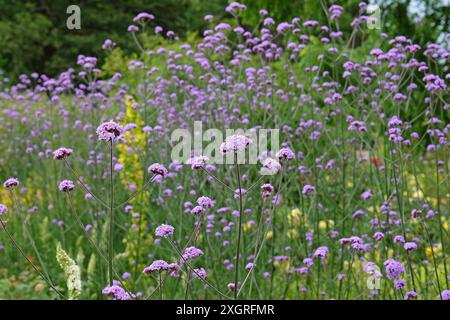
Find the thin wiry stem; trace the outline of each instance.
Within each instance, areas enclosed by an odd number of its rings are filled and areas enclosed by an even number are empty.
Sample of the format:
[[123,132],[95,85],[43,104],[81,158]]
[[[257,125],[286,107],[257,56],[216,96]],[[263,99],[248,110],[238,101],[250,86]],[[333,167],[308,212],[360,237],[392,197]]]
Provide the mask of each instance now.
[[111,139],[110,146],[110,201],[109,224],[109,238],[108,249],[109,260],[108,262],[109,280],[111,287],[113,284],[113,245],[114,217],[113,213],[114,209],[114,196],[113,173],[113,142]]
[[236,260],[235,279],[235,283],[234,298],[237,299],[238,291],[239,269],[240,247],[241,242],[242,226],[243,207],[242,196],[241,181],[240,172],[240,168],[237,159],[237,155],[235,152],[235,159],[237,178],[238,182],[239,194],[239,216],[238,235],[237,239]]
[[440,298],[442,301],[442,295],[441,288],[438,271],[435,254],[434,251],[433,245],[430,234],[426,225],[426,222],[422,219],[421,218],[421,222],[426,234],[429,241],[432,257],[435,272],[436,280],[437,284]]
[[6,224],[0,217],[0,225],[1,223],[3,229],[7,235],[11,242],[14,247],[33,268],[41,277],[57,294],[61,299],[66,300],[66,298],[53,284],[50,279],[47,278],[39,269],[27,256],[22,249],[17,243],[12,235],[7,228]]
[[[67,197],[68,199],[69,205],[75,217],[76,221],[82,230],[88,240],[97,253],[106,263],[107,264],[108,263],[108,259],[107,257],[90,236],[82,222],[80,217],[75,209],[70,193],[67,193]],[[117,271],[113,268],[113,271],[115,276],[118,280],[126,292],[132,296],[132,293],[128,291],[128,290],[122,280],[121,280],[119,275]]]
[[104,201],[99,198],[93,193],[88,188],[81,179],[79,175],[77,173],[68,162],[66,159],[64,159],[66,166],[70,169],[77,180],[86,192],[89,194],[97,201],[102,205],[107,208],[108,208],[108,206]]
[[153,175],[143,186],[140,190],[137,191],[130,195],[128,199],[120,204],[114,207],[116,208],[113,209],[117,209],[124,205],[128,203],[134,198],[144,191],[153,180],[154,179],[156,175]]
[[198,276],[199,279],[207,285],[212,288],[220,295],[225,298],[229,299],[233,299],[232,298],[223,293],[208,281],[200,276],[198,273],[183,256],[183,255],[177,246],[169,239],[168,240],[169,242],[174,249],[175,249],[183,263],[184,264],[186,264],[191,271]]
[[[268,224],[267,228],[264,228],[263,234],[263,238],[254,259],[253,264],[254,265],[247,274],[238,291],[238,297],[244,287],[245,284],[254,270],[258,259],[265,243],[267,238],[265,236],[269,226]],[[284,174],[284,170],[282,170],[281,173],[278,186],[277,192],[274,199],[278,199],[278,196],[281,194],[282,186],[281,184],[283,179]],[[271,212],[270,213],[271,218],[273,218],[273,214],[275,210],[275,206],[272,202]]]
[[202,167],[200,168],[204,171],[215,180],[221,184],[223,186],[229,190],[234,193],[234,190],[222,181],[219,179],[214,175],[206,169]]

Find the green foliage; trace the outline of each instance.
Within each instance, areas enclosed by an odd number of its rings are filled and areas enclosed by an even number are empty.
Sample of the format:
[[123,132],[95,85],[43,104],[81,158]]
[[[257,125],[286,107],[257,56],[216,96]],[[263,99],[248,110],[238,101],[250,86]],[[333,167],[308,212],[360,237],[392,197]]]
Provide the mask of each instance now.
[[[150,28],[160,24],[165,31],[172,30],[183,37],[190,33],[198,34],[208,26],[202,17],[207,14],[212,14],[218,19],[231,17],[223,10],[229,1],[223,0],[202,1],[198,0],[165,0],[144,2],[137,0],[119,1],[81,0],[76,3],[81,8],[81,30],[67,30],[66,25],[68,1],[31,1],[0,0],[0,41],[2,48],[0,55],[0,66],[14,81],[22,73],[36,72],[54,75],[74,65],[77,54],[98,56],[102,61],[106,54],[101,48],[102,41],[109,38],[116,42],[123,50],[116,53],[117,63],[134,50],[134,44],[126,26],[132,23],[133,16],[139,12],[145,11],[153,13],[156,17]],[[448,30],[450,7],[439,0],[417,1],[407,0],[403,1],[378,1],[382,9],[383,23],[383,30],[413,38],[418,43],[423,45],[439,38],[443,31]],[[262,20],[258,10],[265,7],[276,22],[287,21],[297,16],[305,20],[317,20],[326,24],[326,9],[335,1],[300,0],[284,1],[262,0],[241,0],[248,8],[243,14],[241,20],[243,25],[255,25]],[[338,3],[346,8],[340,20],[340,29],[346,33],[351,29],[350,24],[359,11],[358,0],[343,0]],[[420,23],[416,23],[417,12],[409,10],[414,5],[418,7],[422,18]],[[107,69],[119,70],[116,64]]]
[[54,75],[74,65],[78,54],[92,55],[102,58],[104,54],[101,45],[105,39],[109,38],[116,42],[128,55],[134,48],[134,44],[130,35],[127,31],[127,25],[131,24],[133,16],[140,12],[145,11],[153,13],[156,17],[155,25],[160,25],[166,30],[173,30],[178,34],[183,35],[188,31],[199,31],[205,26],[205,22],[200,17],[208,13],[216,14],[223,11],[226,1],[222,0],[205,1],[193,0],[164,0],[143,2],[139,0],[115,1],[81,0],[76,3],[81,9],[81,30],[68,30],[66,26],[66,20],[69,16],[66,12],[67,7],[73,3],[66,1],[36,1],[30,0],[22,1],[0,0],[0,41],[2,48],[0,55],[0,68],[6,71],[8,76],[16,80],[19,74],[36,72]]

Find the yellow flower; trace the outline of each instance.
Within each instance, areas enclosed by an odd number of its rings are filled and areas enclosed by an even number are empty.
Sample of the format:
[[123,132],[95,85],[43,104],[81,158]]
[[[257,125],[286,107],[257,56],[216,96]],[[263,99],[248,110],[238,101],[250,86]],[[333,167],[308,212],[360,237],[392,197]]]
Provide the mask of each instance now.
[[288,237],[288,238],[293,239],[298,238],[299,234],[297,230],[295,229],[290,229],[290,231],[289,229],[287,233]]
[[243,231],[246,232],[250,230],[251,230],[251,229],[253,225],[254,224],[249,223],[245,223],[243,226]]
[[273,232],[271,231],[267,231],[265,236],[267,240],[268,240],[272,239],[273,235]]
[[286,272],[291,268],[291,264],[289,260],[281,260],[279,261],[275,261],[273,262],[274,266],[285,272]]
[[427,247],[425,250],[425,251],[427,258],[431,259],[433,255],[433,250],[435,256],[439,255],[442,251],[442,245],[440,242],[438,245],[432,248],[431,247]]
[[288,221],[289,225],[294,226],[298,226],[300,223],[301,213],[299,209],[297,207],[295,210],[294,208],[288,216]]

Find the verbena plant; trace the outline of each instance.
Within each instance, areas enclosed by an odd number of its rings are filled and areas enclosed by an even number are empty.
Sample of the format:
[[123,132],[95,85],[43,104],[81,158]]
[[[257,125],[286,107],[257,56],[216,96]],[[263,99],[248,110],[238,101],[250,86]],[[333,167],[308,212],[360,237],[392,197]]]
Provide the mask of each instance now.
[[[77,70],[71,68],[54,79],[40,74],[23,75],[18,83],[1,91],[1,174],[5,182],[0,192],[0,216],[3,231],[0,235],[0,298],[223,299],[414,299],[449,299],[449,252],[448,71],[449,52],[442,45],[430,44],[424,49],[402,35],[390,37],[378,30],[367,30],[364,4],[352,23],[353,33],[342,34],[338,20],[344,8],[334,5],[325,9],[328,25],[296,19],[276,23],[264,9],[256,26],[240,26],[239,16],[246,6],[233,2],[225,9],[236,19],[222,23],[207,15],[210,26],[201,39],[183,42],[173,32],[160,28],[151,14],[141,12],[127,29],[138,50],[123,72],[106,77],[115,68],[123,69],[124,60],[110,39],[102,47],[112,52],[105,71],[96,67],[96,58],[79,55]],[[257,142],[244,135],[228,136],[219,151],[235,160],[223,166],[195,154],[188,164],[171,161],[171,133],[177,128],[191,128],[198,119],[206,128],[280,129],[281,149],[270,151],[259,165],[238,162],[238,155]],[[271,170],[272,175],[261,175],[261,166]]]

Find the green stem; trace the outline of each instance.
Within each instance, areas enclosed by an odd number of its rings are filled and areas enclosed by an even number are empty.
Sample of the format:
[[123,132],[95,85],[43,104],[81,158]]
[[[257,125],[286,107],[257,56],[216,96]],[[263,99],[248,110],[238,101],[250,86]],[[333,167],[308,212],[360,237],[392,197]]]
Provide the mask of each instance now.
[[19,245],[18,245],[13,236],[8,230],[4,221],[0,218],[0,225],[1,223],[3,229],[9,238],[12,244],[16,249],[23,257],[43,279],[58,295],[61,299],[66,300],[65,296],[57,289],[55,287],[52,283],[38,268],[27,256]]
[[109,230],[108,259],[109,280],[111,287],[113,284],[113,235],[114,217],[113,213],[114,207],[114,196],[113,173],[113,143],[111,140],[110,145],[110,199]]
[[234,298],[237,299],[238,291],[239,269],[240,247],[241,240],[242,226],[243,207],[242,196],[241,181],[240,172],[240,168],[237,159],[237,155],[235,152],[235,159],[237,178],[238,182],[239,194],[239,219],[238,232],[237,245],[236,256],[235,277],[235,285]]

